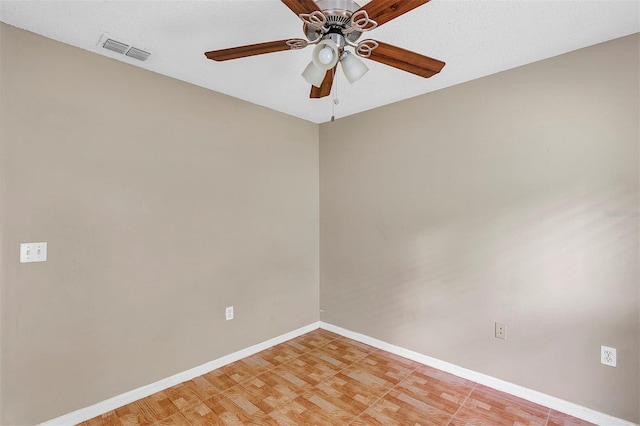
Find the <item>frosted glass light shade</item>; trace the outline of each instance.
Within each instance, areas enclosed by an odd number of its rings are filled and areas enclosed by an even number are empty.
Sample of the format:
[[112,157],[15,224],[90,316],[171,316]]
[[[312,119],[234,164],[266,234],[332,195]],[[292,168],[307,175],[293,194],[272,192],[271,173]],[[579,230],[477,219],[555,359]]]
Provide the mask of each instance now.
[[332,68],[337,64],[340,54],[338,46],[332,41],[328,39],[326,39],[319,42],[314,49],[312,55],[312,59],[315,65],[320,68],[326,71]]
[[316,87],[320,87],[325,76],[326,70],[320,68],[315,65],[312,60],[307,66],[303,72],[302,75],[307,82],[312,85]]
[[342,69],[348,81],[352,84],[359,80],[363,76],[368,72],[368,68],[360,59],[356,57],[352,54],[347,53],[341,60]]

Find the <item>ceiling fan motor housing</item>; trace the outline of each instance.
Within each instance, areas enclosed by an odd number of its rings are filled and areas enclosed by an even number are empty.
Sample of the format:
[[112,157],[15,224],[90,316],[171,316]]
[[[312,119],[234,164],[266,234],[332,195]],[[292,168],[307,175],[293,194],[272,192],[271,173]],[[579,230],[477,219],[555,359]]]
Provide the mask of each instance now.
[[[350,42],[354,42],[361,36],[362,32],[353,30],[351,26],[351,15],[361,7],[354,0],[318,0],[315,2],[327,19],[326,25],[329,29],[329,34],[339,34]],[[317,39],[324,34],[320,29],[304,24],[303,31],[309,41]],[[332,38],[332,41],[337,41]]]

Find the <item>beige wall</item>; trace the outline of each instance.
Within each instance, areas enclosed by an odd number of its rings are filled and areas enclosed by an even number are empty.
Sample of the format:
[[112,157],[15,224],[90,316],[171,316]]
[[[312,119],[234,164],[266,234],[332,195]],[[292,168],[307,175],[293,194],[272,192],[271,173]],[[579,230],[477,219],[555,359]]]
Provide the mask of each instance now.
[[[606,217],[607,209],[639,209],[639,35],[634,35],[326,124],[320,126],[321,274],[321,320],[415,351],[636,422],[640,422],[640,326],[638,217]],[[617,348],[618,368],[600,365],[600,344]],[[508,341],[493,338],[495,320],[508,324]]]
[[[59,416],[239,350],[318,320],[318,126],[0,24],[1,62],[0,134],[1,352],[1,425],[32,424]],[[47,263],[19,264],[19,242],[48,241]],[[224,307],[234,304],[236,320],[224,321]]]

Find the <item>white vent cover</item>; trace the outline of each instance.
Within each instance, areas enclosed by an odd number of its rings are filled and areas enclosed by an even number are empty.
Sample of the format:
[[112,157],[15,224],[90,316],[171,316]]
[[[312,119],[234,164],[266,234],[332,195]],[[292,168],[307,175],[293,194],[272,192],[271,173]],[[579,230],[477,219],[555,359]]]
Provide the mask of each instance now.
[[97,45],[109,50],[115,52],[119,54],[123,54],[127,56],[141,61],[145,61],[149,59],[153,54],[150,52],[113,39],[104,34],[99,41]]
[[143,61],[145,61],[150,57],[151,53],[134,47],[132,47],[127,51],[126,55],[133,58]]
[[122,54],[126,53],[130,46],[120,42],[111,39],[107,39],[102,46],[106,49]]

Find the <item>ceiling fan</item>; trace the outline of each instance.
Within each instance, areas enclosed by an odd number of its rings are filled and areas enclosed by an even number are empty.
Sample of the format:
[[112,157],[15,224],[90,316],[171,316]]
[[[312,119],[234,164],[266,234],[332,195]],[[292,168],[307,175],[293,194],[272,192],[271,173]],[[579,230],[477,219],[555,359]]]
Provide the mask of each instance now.
[[[207,58],[217,61],[222,61],[281,51],[302,49],[311,44],[315,46],[311,61],[301,75],[312,85],[310,98],[321,98],[330,95],[338,61],[340,62],[344,73],[350,83],[357,81],[369,70],[355,55],[388,65],[422,77],[428,78],[440,72],[446,63],[429,57],[385,43],[369,39],[357,42],[363,32],[370,31],[411,10],[428,2],[430,0],[372,0],[361,8],[354,0],[283,0],[281,1],[303,21],[303,29],[306,39],[295,38],[205,52]],[[352,47],[356,55],[348,51],[346,47]]]

